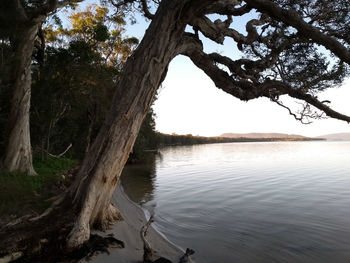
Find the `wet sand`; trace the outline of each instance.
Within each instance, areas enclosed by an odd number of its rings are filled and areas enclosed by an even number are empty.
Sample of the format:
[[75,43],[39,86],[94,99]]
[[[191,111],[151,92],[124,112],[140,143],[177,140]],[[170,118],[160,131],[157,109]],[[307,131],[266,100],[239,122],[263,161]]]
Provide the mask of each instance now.
[[[116,222],[107,232],[96,232],[103,236],[113,233],[115,238],[122,240],[125,244],[125,248],[120,249],[116,248],[110,248],[109,250],[110,254],[102,253],[96,255],[88,261],[84,261],[82,262],[103,263],[131,263],[142,262],[143,252],[143,243],[140,236],[140,230],[142,226],[146,224],[147,220],[144,210],[138,205],[133,202],[129,199],[120,185],[118,185],[112,199],[112,203],[116,205],[125,220]],[[151,226],[148,231],[147,238],[152,248],[155,252],[153,261],[154,260],[160,257],[164,257],[174,262],[179,262],[180,257],[185,253],[181,249],[173,244],[165,238],[162,234],[158,232]]]

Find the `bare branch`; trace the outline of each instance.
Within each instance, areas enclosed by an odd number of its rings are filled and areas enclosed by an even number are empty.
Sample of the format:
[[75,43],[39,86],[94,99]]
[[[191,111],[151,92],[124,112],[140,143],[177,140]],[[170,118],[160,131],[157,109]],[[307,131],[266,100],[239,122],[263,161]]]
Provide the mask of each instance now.
[[[274,102],[280,106],[288,110],[289,114],[295,118],[295,120],[299,121],[303,124],[310,124],[313,122],[309,120],[312,119],[318,119],[322,118],[323,114],[317,114],[317,112],[312,112],[309,104],[304,104],[302,110],[297,113],[295,113],[287,106],[283,104],[280,100],[276,99],[270,99]],[[298,113],[299,115],[299,116],[297,115]]]
[[[117,12],[125,14],[126,13],[132,12],[133,9],[137,9],[136,10],[141,12],[145,17],[151,20],[153,19],[155,15],[151,13],[148,2],[148,0],[103,0],[107,2],[108,2],[114,6],[116,8]],[[155,0],[150,1],[155,5],[159,5],[161,1]]]
[[[61,8],[66,6],[70,4],[78,3],[83,1],[85,0],[61,0],[63,1],[58,1],[56,8]],[[50,12],[54,11],[55,10],[51,10]]]
[[149,10],[147,3],[147,0],[141,0],[142,8],[142,9],[144,13],[145,17],[152,20],[154,18],[154,14],[152,14]]
[[47,0],[46,3],[36,9],[31,15],[31,20],[33,21],[37,20],[39,22],[43,22],[44,19],[51,13],[56,12],[56,10],[67,6],[71,4],[82,2],[84,0],[60,0],[62,1],[56,0]]
[[264,94],[260,92],[258,93],[252,82],[248,80],[239,78],[234,78],[238,76],[237,73],[233,76],[231,76],[226,72],[218,67],[214,59],[209,55],[203,52],[203,48],[202,43],[195,35],[187,33],[183,38],[182,46],[179,47],[179,53],[183,55],[187,56],[192,60],[194,64],[205,72],[214,82],[217,87],[230,94],[242,100],[246,101],[260,97],[264,95]]
[[232,17],[228,16],[227,20],[223,21],[219,19],[213,22],[207,17],[204,16],[193,20],[190,24],[196,29],[200,30],[203,34],[203,35],[216,42],[220,44],[223,44],[225,37],[229,37],[236,41],[238,46],[241,51],[242,49],[242,44],[250,45],[251,44],[258,39],[259,36],[255,27],[264,24],[268,21],[264,19],[261,20],[257,19],[253,19],[248,22],[246,26],[246,29],[248,33],[247,36],[245,36],[234,29],[230,28],[232,21]]
[[318,109],[322,111],[328,116],[337,119],[345,121],[349,123],[350,123],[350,116],[345,115],[338,112],[332,109],[324,103],[328,103],[330,101],[319,101],[316,97],[306,93],[298,89],[295,89],[288,85],[280,81],[273,80],[267,80],[258,88],[265,90],[265,89],[269,90],[273,90],[274,89],[279,91],[279,94],[286,94],[290,96],[291,97],[304,101]]
[[334,38],[325,34],[323,34],[320,30],[304,21],[300,15],[295,11],[291,10],[287,10],[280,7],[272,1],[268,0],[246,0],[247,3],[255,8],[259,11],[267,14],[272,18],[283,22],[288,25],[292,26],[298,30],[298,33],[308,39],[312,39],[316,43],[321,45],[335,54],[339,58],[343,61],[350,65],[350,51],[346,49],[343,45]]
[[248,5],[244,5],[236,8],[235,6],[240,5],[242,1],[237,1],[228,0],[224,1],[217,1],[206,8],[206,13],[209,14],[215,13],[217,14],[224,15],[241,16],[250,12],[253,9]]
[[[278,100],[279,96],[284,95],[288,95],[291,97],[302,100],[322,111],[328,116],[334,118],[350,122],[350,117],[333,110],[324,103],[320,101],[314,96],[309,94],[302,90],[293,88],[289,84],[276,80],[271,80],[267,77],[261,84],[257,78],[248,74],[240,65],[240,63],[247,65],[257,63],[257,61],[241,60],[233,61],[228,58],[215,53],[209,55],[204,53],[202,43],[196,36],[196,35],[188,33],[184,36],[182,46],[179,47],[179,53],[189,57],[195,65],[204,71],[213,81],[217,87],[239,99],[246,101],[261,97],[266,97],[273,100]],[[218,62],[227,66],[232,74],[230,75],[225,71],[219,68],[216,64]],[[304,115],[308,115],[308,117],[320,117],[316,115],[311,115],[304,110]]]

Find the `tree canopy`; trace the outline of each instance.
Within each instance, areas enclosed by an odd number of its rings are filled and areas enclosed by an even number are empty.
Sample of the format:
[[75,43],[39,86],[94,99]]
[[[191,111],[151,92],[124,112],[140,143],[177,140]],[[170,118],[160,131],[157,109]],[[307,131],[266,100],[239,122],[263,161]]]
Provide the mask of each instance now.
[[[36,152],[55,153],[62,152],[70,144],[74,145],[71,150],[73,158],[82,158],[89,149],[90,145],[102,124],[110,105],[116,80],[127,57],[138,42],[136,38],[129,38],[124,35],[124,20],[121,16],[113,17],[108,17],[108,9],[100,6],[93,5],[80,12],[74,12],[68,16],[71,21],[68,28],[60,26],[49,25],[43,28],[46,46],[45,53],[45,60],[36,62],[40,65],[33,68],[31,132],[35,135],[32,140]],[[46,100],[41,99],[45,96]]]
[[[38,231],[36,238],[40,240],[50,234],[60,232],[64,237],[59,240],[66,243],[61,247],[75,248],[80,246],[90,238],[90,228],[106,229],[119,216],[116,208],[110,201],[123,168],[129,156],[143,121],[163,80],[166,76],[169,64],[178,55],[188,56],[197,67],[204,71],[213,81],[218,88],[239,99],[246,101],[261,97],[265,97],[287,109],[299,120],[306,122],[313,118],[319,118],[325,115],[345,121],[350,122],[350,117],[333,110],[328,100],[319,100],[317,94],[325,89],[336,87],[348,75],[350,62],[350,2],[341,0],[303,0],[297,2],[290,0],[123,0],[108,0],[115,7],[118,14],[126,14],[135,10],[141,11],[151,22],[141,42],[124,64],[122,71],[115,80],[115,88],[110,108],[96,137],[85,157],[73,183],[62,198],[46,213],[34,221]],[[78,16],[82,23],[77,23],[77,38],[70,43],[67,50],[53,50],[52,60],[60,60],[61,55],[66,58],[70,66],[75,66],[76,61],[82,62],[86,69],[96,65],[89,60],[95,56],[95,50],[105,47],[100,42],[110,34],[99,18],[90,19],[83,14]],[[242,53],[238,60],[216,53],[205,52],[204,37],[221,45],[226,37],[232,39],[237,47]],[[10,18],[3,13],[8,9],[0,9],[0,19],[9,23],[22,17],[21,12],[25,7],[31,15],[36,2],[45,6],[52,2],[56,5],[67,1],[17,1],[11,2],[9,10],[19,12],[17,18]],[[16,251],[22,249],[16,241],[18,236],[0,233],[7,240],[0,245],[0,251]],[[285,94],[304,103],[299,112],[294,112],[280,101]],[[238,30],[235,22],[243,16],[249,18],[245,25],[245,33]],[[88,43],[81,41],[80,34],[90,37],[95,46],[91,48]],[[30,80],[28,67],[21,67],[26,73],[23,78],[19,73],[18,79]],[[32,28],[28,32],[27,42],[32,40],[37,31]],[[56,224],[44,231],[40,228],[45,222],[52,222]],[[98,57],[98,66],[104,58],[106,63],[111,63],[105,54]],[[28,103],[22,107],[15,107],[26,114],[29,109]],[[20,236],[20,240],[29,239],[30,232]],[[61,30],[66,37],[74,33],[69,30]],[[92,85],[82,92],[90,93],[96,86]],[[26,86],[13,101],[25,92],[31,89]],[[28,56],[24,62],[28,64],[32,55]],[[74,74],[64,82],[74,80]],[[52,71],[52,80],[58,76]],[[64,69],[56,68],[56,73]],[[31,98],[27,96],[26,103]]]
[[[335,87],[340,84],[349,73],[350,55],[350,41],[349,37],[350,29],[350,5],[348,1],[334,1],[330,4],[328,0],[315,1],[267,0],[254,0],[240,1],[206,1],[201,4],[189,1],[188,6],[198,5],[198,9],[185,18],[187,25],[193,30],[186,30],[183,39],[181,54],[187,56],[212,79],[217,87],[242,100],[249,100],[261,97],[265,97],[285,108],[297,119],[305,123],[309,123],[311,119],[327,116],[350,122],[350,118],[331,109],[329,100],[319,101],[316,94],[326,89]],[[210,53],[205,53],[204,38],[222,44],[226,38],[232,39],[242,53],[241,58],[235,60],[216,52]],[[131,0],[119,1],[111,1],[121,12],[128,12],[134,8],[142,12],[149,19],[155,17],[149,9],[155,9],[162,1]],[[294,112],[285,105],[280,98],[283,94],[305,102],[299,112]],[[245,33],[238,30],[235,22],[244,16],[251,18],[246,22]]]

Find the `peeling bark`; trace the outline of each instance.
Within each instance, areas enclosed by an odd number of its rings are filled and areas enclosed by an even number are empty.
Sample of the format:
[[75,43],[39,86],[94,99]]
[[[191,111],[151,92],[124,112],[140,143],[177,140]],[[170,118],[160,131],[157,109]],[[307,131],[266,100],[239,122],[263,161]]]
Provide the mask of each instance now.
[[76,247],[88,240],[90,233],[90,227],[95,226],[105,229],[110,223],[110,219],[115,219],[114,215],[110,210],[110,199],[133,145],[143,120],[152,102],[155,93],[166,75],[168,64],[177,54],[177,48],[185,28],[186,23],[181,17],[186,1],[162,1],[156,14],[140,45],[126,63],[122,76],[117,85],[112,107],[103,126],[86,157],[78,174],[78,178],[70,189],[70,196],[74,203],[78,216],[67,242],[67,247]]
[[36,175],[32,163],[32,152],[30,138],[29,114],[30,110],[31,86],[31,58],[34,46],[34,40],[36,36],[38,28],[37,24],[33,25],[23,26],[23,28],[17,32],[15,40],[13,42],[13,55],[7,84],[13,89],[12,94],[10,111],[7,131],[8,133],[3,161],[4,168],[9,171],[18,171],[23,172],[29,175]]
[[57,9],[83,0],[70,0],[30,1],[27,3],[17,0],[1,0],[0,5],[0,27],[1,37],[9,40],[11,48],[11,54],[7,60],[9,60],[7,69],[8,73],[3,84],[9,87],[12,91],[11,103],[7,131],[7,138],[5,144],[5,150],[3,155],[1,164],[5,170],[23,172],[29,175],[36,175],[32,162],[32,153],[30,137],[29,117],[31,92],[31,60],[34,47],[34,41],[40,26],[49,14]]

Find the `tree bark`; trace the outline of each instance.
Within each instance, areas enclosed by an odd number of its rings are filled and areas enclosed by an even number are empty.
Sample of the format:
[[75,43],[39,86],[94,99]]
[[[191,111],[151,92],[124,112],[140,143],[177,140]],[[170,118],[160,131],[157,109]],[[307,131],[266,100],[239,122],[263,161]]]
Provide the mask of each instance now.
[[77,177],[69,192],[68,198],[72,198],[77,217],[74,226],[69,236],[67,244],[68,247],[77,247],[90,238],[90,227],[94,226],[105,230],[118,216],[116,208],[110,204],[111,197],[134,143],[143,120],[151,104],[156,91],[165,77],[169,63],[178,54],[177,49],[185,29],[186,21],[181,17],[187,1],[177,0],[167,0],[161,2],[157,12],[141,43],[126,63],[123,74],[118,82],[113,101],[113,105],[107,116],[106,120],[84,160]]
[[30,137],[30,127],[29,123],[31,90],[31,59],[34,46],[34,40],[36,36],[39,24],[21,25],[13,38],[13,48],[8,79],[7,84],[12,90],[11,106],[10,111],[7,130],[7,138],[3,160],[3,165],[6,171],[18,171],[23,172],[29,175],[35,175],[36,173],[33,167],[32,160],[32,153]]

